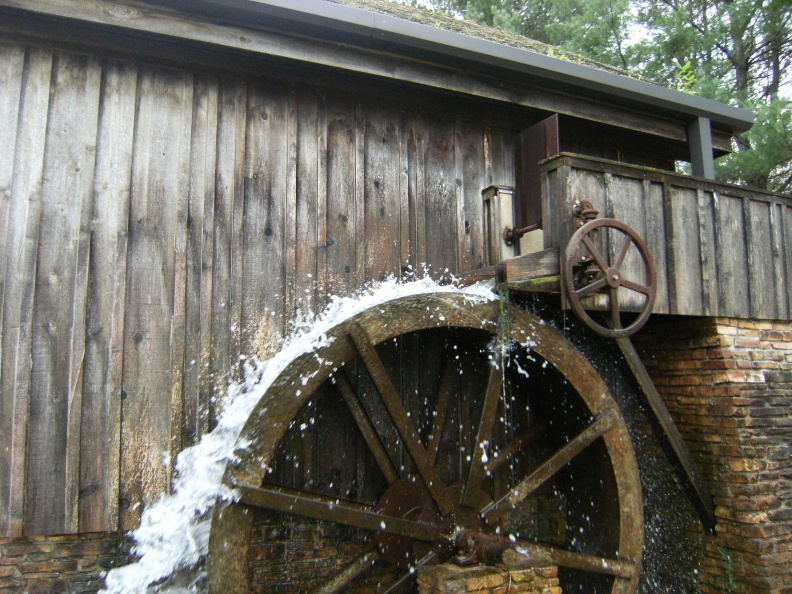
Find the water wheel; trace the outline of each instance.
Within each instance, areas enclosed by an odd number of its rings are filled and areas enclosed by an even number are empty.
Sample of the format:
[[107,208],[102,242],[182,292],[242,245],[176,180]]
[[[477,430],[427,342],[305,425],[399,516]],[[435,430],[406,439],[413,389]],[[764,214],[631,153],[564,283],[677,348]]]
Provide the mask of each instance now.
[[[451,541],[461,528],[508,537],[536,563],[558,565],[563,592],[634,593],[638,588],[643,542],[642,500],[637,466],[627,429],[609,389],[587,360],[563,335],[520,307],[496,302],[473,304],[462,295],[439,293],[400,298],[370,309],[334,327],[323,347],[292,360],[250,414],[239,438],[236,460],[228,465],[223,481],[239,493],[238,501],[219,505],[212,518],[208,565],[209,592],[248,592],[255,548],[250,546],[252,527],[264,517],[276,517],[269,527],[288,520],[307,525],[342,528],[340,533],[322,529],[320,534],[337,534],[337,542],[324,540],[280,563],[269,553],[263,570],[282,577],[281,587],[269,582],[272,591],[410,591],[416,567],[449,559],[455,553]],[[278,539],[275,529],[265,537]]]

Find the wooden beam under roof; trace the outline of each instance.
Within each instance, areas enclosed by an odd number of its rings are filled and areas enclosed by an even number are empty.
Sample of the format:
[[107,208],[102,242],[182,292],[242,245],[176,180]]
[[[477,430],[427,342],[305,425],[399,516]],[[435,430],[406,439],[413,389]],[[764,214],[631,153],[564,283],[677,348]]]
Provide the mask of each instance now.
[[[607,102],[580,98],[539,86],[541,81],[516,83],[434,63],[363,48],[309,38],[286,35],[281,31],[212,22],[208,27],[206,17],[132,0],[0,0],[0,35],[9,39],[42,40],[159,59],[183,61],[206,59],[206,52],[196,52],[193,58],[188,48],[215,50],[210,60],[218,60],[214,65],[233,68],[236,56],[253,57],[270,64],[272,60],[285,61],[295,66],[317,67],[434,89],[551,113],[555,112],[648,134],[684,144],[688,141],[686,123],[615,106]],[[729,152],[731,144],[729,133],[714,131],[713,144],[716,150]],[[177,46],[186,47],[188,51],[173,52]]]

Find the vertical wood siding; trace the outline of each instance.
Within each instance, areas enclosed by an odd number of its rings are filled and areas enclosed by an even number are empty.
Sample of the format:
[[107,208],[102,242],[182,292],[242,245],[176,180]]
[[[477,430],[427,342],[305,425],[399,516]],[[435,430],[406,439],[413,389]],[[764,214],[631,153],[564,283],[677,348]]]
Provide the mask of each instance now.
[[[792,308],[792,199],[786,197],[603,160],[564,154],[545,165],[544,194],[545,247],[565,246],[573,231],[570,212],[574,202],[590,200],[601,214],[626,222],[644,238],[656,266],[658,293],[653,312],[682,315],[731,317],[761,319],[791,319]],[[624,265],[630,277],[643,283],[640,260],[636,257],[633,262],[626,260]],[[643,298],[631,301],[619,295],[624,309],[640,307]],[[616,247],[608,246],[613,258]]]
[[[239,356],[265,349],[298,309],[318,310],[331,295],[350,293],[369,280],[429,264],[436,275],[484,266],[481,189],[492,183],[513,184],[512,131],[393,108],[364,98],[352,99],[265,80],[224,77],[0,43],[0,263],[0,536],[135,528],[142,510],[169,488],[175,455],[210,429]],[[749,212],[759,221],[788,212]],[[784,236],[780,223],[766,241]]]

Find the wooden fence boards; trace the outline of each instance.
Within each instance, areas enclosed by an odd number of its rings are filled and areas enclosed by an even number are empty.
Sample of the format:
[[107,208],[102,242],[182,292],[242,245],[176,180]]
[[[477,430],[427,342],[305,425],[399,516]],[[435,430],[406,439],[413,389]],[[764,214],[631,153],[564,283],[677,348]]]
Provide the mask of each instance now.
[[132,168],[125,317],[123,382],[126,395],[122,405],[122,449],[120,495],[122,500],[122,527],[128,529],[136,526],[143,506],[154,502],[157,493],[166,492],[170,483],[173,439],[173,405],[180,407],[180,401],[174,402],[173,389],[182,382],[175,366],[183,363],[184,241],[190,141],[188,133],[192,118],[192,77],[179,72],[145,68],[139,74],[138,102]]
[[86,353],[83,384],[81,438],[79,530],[88,532],[105,530],[118,524],[118,517],[123,348],[127,255],[127,236],[131,182],[130,175],[133,151],[133,127],[128,124],[134,120],[138,69],[132,64],[111,62],[104,66],[101,95],[102,109],[99,116],[93,191],[93,213],[94,229],[91,235],[91,252],[86,319]]
[[79,483],[80,417],[85,350],[85,311],[96,136],[96,117],[99,95],[100,67],[96,61],[60,55],[54,60],[42,182],[31,343],[31,394],[46,394],[47,398],[31,398],[29,408],[27,454],[26,527],[32,533],[77,531],[77,499]]
[[[351,293],[368,280],[429,261],[435,274],[476,265],[484,249],[480,194],[485,183],[513,184],[509,132],[341,96],[325,97],[311,89],[70,55],[3,44],[0,77],[0,138],[13,149],[0,156],[0,208],[5,209],[1,258],[3,290],[0,365],[0,536],[134,528],[143,509],[167,490],[176,453],[204,433],[221,409],[226,384],[236,373],[238,357],[269,346],[299,303],[320,309],[328,295]],[[356,465],[337,469],[347,482],[359,477],[370,460],[361,454]],[[319,447],[316,436],[301,445],[304,459]],[[416,353],[393,355],[402,364]]]
[[749,295],[748,269],[747,265],[745,225],[742,198],[716,193],[714,197],[715,221],[715,239],[718,247],[716,255],[716,265],[718,270],[719,288],[719,311],[722,316],[739,317],[742,311],[746,317],[750,314],[747,310]]
[[[4,350],[10,343],[4,332],[6,278],[9,262],[11,235],[14,231],[11,222],[12,195],[14,174],[15,153],[25,61],[25,49],[19,46],[1,44],[0,49],[0,144],[5,148],[0,159],[0,341],[0,359]],[[0,452],[7,452],[6,456],[0,453],[0,534],[9,532],[9,507],[12,494],[11,479],[12,448],[14,432],[14,400],[9,397],[0,399]],[[0,361],[0,394],[6,394],[5,390],[13,386],[4,376],[11,368],[4,359]]]
[[247,109],[247,86],[241,81],[222,79],[219,89],[217,125],[217,150],[215,180],[214,223],[214,244],[212,278],[212,327],[209,378],[211,384],[210,419],[220,413],[232,363],[241,351],[240,339],[242,292],[242,232],[244,197],[244,168]]
[[[4,287],[2,353],[3,360],[0,364],[0,384],[3,401],[3,426],[0,470],[0,530],[11,536],[19,536],[23,531],[24,502],[26,497],[26,449],[30,400],[30,363],[32,324],[41,202],[41,192],[52,66],[52,54],[49,50],[30,49],[26,52],[20,97],[18,123],[13,155],[14,167],[8,222],[7,265]],[[47,395],[33,395],[39,398]]]
[[632,226],[647,242],[657,271],[658,291],[654,312],[686,315],[773,319],[786,319],[790,314],[790,216],[792,199],[767,193],[599,159],[566,154],[547,161],[543,166],[545,248],[564,247],[572,234],[570,208],[576,201],[591,200],[603,215],[601,203],[604,188],[608,188],[606,213]]
[[419,211],[416,216],[424,218],[426,251],[426,261],[432,265],[431,274],[437,277],[458,271],[458,255],[459,243],[457,231],[458,218],[457,211],[462,205],[457,204],[454,126],[452,122],[422,120],[422,136],[424,141],[420,147],[421,153],[418,157],[423,164],[418,190],[422,194],[416,203],[423,206],[423,213]]
[[644,225],[645,233],[643,237],[655,265],[658,289],[656,295],[656,311],[669,311],[669,288],[666,233],[666,213],[663,206],[664,188],[662,184],[648,180],[643,180],[643,205]]
[[355,104],[341,99],[329,98],[322,105],[326,127],[325,139],[326,145],[318,148],[323,156],[326,169],[319,176],[326,180],[324,187],[327,195],[318,197],[324,206],[325,217],[318,219],[320,226],[317,230],[317,252],[319,260],[325,262],[325,272],[320,274],[320,283],[326,290],[326,294],[321,296],[322,301],[333,294],[348,294],[359,286],[357,264],[358,247],[355,240],[363,226],[357,202],[362,203],[362,195],[358,196],[356,141],[358,137]]

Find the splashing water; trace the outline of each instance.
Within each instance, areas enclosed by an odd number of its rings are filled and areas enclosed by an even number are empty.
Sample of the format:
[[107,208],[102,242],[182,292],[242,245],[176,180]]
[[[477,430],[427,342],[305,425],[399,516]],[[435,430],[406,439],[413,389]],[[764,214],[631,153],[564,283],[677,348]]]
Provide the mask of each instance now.
[[[202,437],[199,443],[178,454],[172,494],[166,495],[143,512],[139,528],[132,533],[135,544],[132,551],[139,559],[136,563],[108,571],[105,580],[106,594],[136,594],[149,591],[196,592],[205,572],[200,566],[207,553],[212,508],[218,499],[234,500],[234,492],[221,483],[227,461],[232,459],[235,446],[239,446],[237,438],[250,413],[272,383],[293,359],[304,353],[317,350],[328,343],[327,332],[336,325],[371,307],[399,298],[428,293],[449,293],[465,295],[474,304],[498,299],[490,283],[479,283],[466,288],[450,285],[442,286],[425,276],[406,283],[393,278],[365,288],[354,297],[334,297],[324,312],[315,318],[300,315],[292,324],[293,331],[277,354],[263,362],[252,359],[245,361],[245,379],[229,387],[227,403],[215,429]],[[189,587],[151,588],[157,583],[182,570],[196,568]]]

